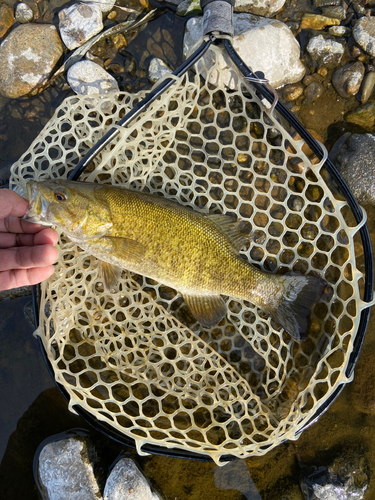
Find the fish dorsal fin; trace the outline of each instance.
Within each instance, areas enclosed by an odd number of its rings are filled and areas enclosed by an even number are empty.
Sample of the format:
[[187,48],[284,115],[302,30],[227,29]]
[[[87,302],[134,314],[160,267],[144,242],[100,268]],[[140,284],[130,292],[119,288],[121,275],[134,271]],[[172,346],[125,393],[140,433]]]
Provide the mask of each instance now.
[[103,261],[102,260],[101,265],[102,278],[104,287],[107,291],[111,291],[119,280],[122,270],[121,268],[113,265]]
[[120,237],[113,237],[107,236],[103,238],[103,239],[113,253],[120,258],[127,261],[138,261],[142,260],[144,256],[146,251],[146,247],[142,244],[134,240],[126,238]]
[[225,303],[220,295],[209,296],[207,295],[194,295],[184,294],[183,297],[195,318],[205,327],[212,327],[219,323],[222,318],[226,315],[226,307]]
[[232,247],[238,254],[248,240],[249,238],[245,236],[241,232],[240,225],[241,223],[229,215],[217,214],[209,215],[207,216],[215,225],[219,230],[227,236],[230,241]]

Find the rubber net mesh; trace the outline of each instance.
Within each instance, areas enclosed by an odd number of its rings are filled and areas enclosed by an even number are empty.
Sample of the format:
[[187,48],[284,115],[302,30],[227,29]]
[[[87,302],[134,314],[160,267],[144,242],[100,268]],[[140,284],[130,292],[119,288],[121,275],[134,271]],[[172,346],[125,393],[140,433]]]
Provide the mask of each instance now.
[[[97,260],[60,234],[59,247],[60,254],[53,276],[41,286],[40,325],[38,331],[58,381],[70,395],[70,409],[77,405],[135,441],[139,454],[146,443],[208,455],[217,462],[225,455],[244,457],[262,454],[287,439],[293,439],[339,385],[347,381],[345,374],[364,303],[359,298],[363,264],[354,256],[360,245],[355,236],[358,230],[346,201],[335,188],[321,162],[310,156],[307,146],[276,118],[245,81],[238,90],[227,90],[221,83],[221,72],[215,64],[210,70],[201,61],[199,71],[190,71],[150,107],[129,129],[122,129],[117,137],[92,163],[79,180],[115,184],[171,198],[202,212],[237,214],[251,233],[251,242],[243,255],[252,263],[267,271],[280,273],[291,271],[325,277],[330,292],[313,310],[311,331],[306,341],[297,343],[265,314],[251,304],[226,297],[228,315],[213,329],[204,328],[194,319],[179,294],[157,282],[125,271],[112,294],[104,291]],[[12,168],[11,186],[22,193],[26,181],[66,176],[104,133],[140,101],[144,94],[119,93],[97,98],[80,96],[68,97],[25,154]],[[213,61],[218,55],[218,48],[210,49]]]

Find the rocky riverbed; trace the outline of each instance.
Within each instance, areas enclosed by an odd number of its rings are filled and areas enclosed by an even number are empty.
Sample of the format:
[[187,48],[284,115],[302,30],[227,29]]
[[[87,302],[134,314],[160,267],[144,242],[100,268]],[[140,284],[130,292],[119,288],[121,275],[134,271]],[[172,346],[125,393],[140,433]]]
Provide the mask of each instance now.
[[[199,4],[194,0],[160,2],[154,5],[146,0],[128,0],[93,2],[72,2],[37,0],[16,3],[6,0],[0,4],[0,106],[2,117],[0,124],[0,184],[6,185],[10,165],[28,148],[64,97],[76,93],[104,93],[117,90],[132,92],[148,88],[180,64],[193,45],[199,40],[202,24]],[[314,0],[237,0],[234,15],[235,36],[233,45],[253,71],[261,71],[278,92],[281,100],[307,128],[323,142],[357,198],[369,211],[371,237],[375,236],[375,218],[372,212],[375,201],[375,0]],[[375,489],[372,480],[375,458],[374,424],[375,398],[371,360],[375,351],[375,324],[372,320],[355,379],[329,411],[295,443],[286,443],[265,456],[238,462],[242,465],[226,476],[211,464],[192,463],[164,457],[142,458],[143,468],[168,498],[189,499],[212,498],[216,500],[250,498],[267,500],[374,499]],[[2,482],[12,476],[14,482],[30,427],[28,417],[32,416],[32,433],[40,432],[40,442],[47,437],[38,428],[39,417],[47,406],[52,411],[58,395],[35,403],[14,434],[0,472]],[[69,424],[86,426],[78,417],[69,416],[62,402],[59,410]],[[20,470],[31,466],[33,452],[30,448]],[[154,10],[149,20],[134,29],[130,26]],[[59,419],[59,429],[48,423],[49,432],[62,432],[64,423]],[[8,499],[13,486],[7,483]],[[38,498],[35,490],[29,498]],[[15,498],[21,498],[26,488]]]

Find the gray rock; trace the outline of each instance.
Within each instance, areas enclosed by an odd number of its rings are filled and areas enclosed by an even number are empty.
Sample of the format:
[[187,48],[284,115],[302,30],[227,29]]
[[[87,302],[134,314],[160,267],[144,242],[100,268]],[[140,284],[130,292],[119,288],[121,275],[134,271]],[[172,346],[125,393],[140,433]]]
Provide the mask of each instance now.
[[343,144],[334,159],[336,166],[352,191],[358,202],[366,204],[375,204],[375,136],[372,134],[352,134]]
[[27,23],[32,21],[34,16],[32,9],[25,3],[21,2],[16,6],[15,17],[18,22],[22,24]]
[[335,89],[341,97],[347,98],[353,95],[356,95],[360,88],[365,72],[365,68],[362,62],[354,62],[356,63],[346,65],[335,70],[332,76],[332,83]]
[[334,6],[330,7],[326,7],[322,9],[322,14],[327,17],[334,18],[341,20],[345,20],[346,16],[346,12],[344,8],[340,6]]
[[106,94],[115,91],[119,92],[119,89],[117,81],[99,65],[91,61],[86,60],[84,61],[80,61],[70,67],[67,73],[67,80],[71,88],[78,94],[86,95],[97,94]]
[[310,39],[306,49],[311,58],[315,61],[320,65],[331,66],[338,65],[340,62],[344,53],[344,48],[342,44],[333,40],[329,39],[325,39],[322,35],[319,35]]
[[355,40],[362,49],[367,53],[375,57],[375,17],[361,17],[356,23],[353,29],[353,36]]
[[[233,45],[236,51],[245,62],[254,71],[259,71],[263,72],[271,85],[276,88],[291,83],[295,83],[301,80],[305,72],[305,68],[300,60],[300,49],[299,45],[290,29],[282,22],[242,13],[244,14],[234,14],[234,34]],[[188,20],[183,43],[184,56],[187,57],[191,50],[202,38],[203,22],[202,17],[193,17]],[[231,88],[237,88],[238,82],[237,73],[231,69],[233,65],[223,51],[218,58],[218,65],[224,72],[223,83]],[[209,68],[212,64],[213,56],[210,50],[204,57],[204,62]],[[216,84],[219,76],[212,71],[210,82]]]
[[63,51],[63,47],[55,26],[46,24],[33,24],[20,25],[12,31],[3,42],[0,47],[0,94],[6,97],[15,98],[27,95],[44,83],[48,78],[62,55]]
[[364,80],[363,78],[363,83],[361,95],[361,101],[363,104],[367,102],[371,95],[374,89],[375,83],[375,72],[371,71],[365,75]]
[[68,49],[72,50],[80,46],[95,35],[99,33],[103,28],[102,15],[102,11],[98,4],[90,3],[78,3],[64,9],[59,12],[59,27],[61,38]]
[[305,87],[304,94],[308,102],[313,102],[317,100],[322,94],[324,89],[322,85],[319,82],[313,81],[306,88]]
[[245,12],[250,13],[256,15],[267,17],[271,17],[282,9],[284,5],[286,0],[236,0],[234,10],[236,12]]
[[93,471],[93,465],[89,458],[88,448],[84,438],[76,437],[72,437],[47,444],[42,450],[39,457],[38,468],[38,475],[44,500],[100,500],[102,496]]
[[[111,11],[114,6],[116,2],[116,0],[101,0],[97,3],[103,13],[107,13]],[[90,0],[81,0],[82,3],[91,3]],[[91,2],[94,3],[96,2]]]
[[331,26],[330,28],[329,26],[328,33],[331,35],[338,37],[349,37],[351,34],[351,29],[347,27],[343,26]]
[[165,64],[163,60],[157,58],[153,58],[150,63],[148,70],[148,78],[151,83],[155,83],[161,78],[168,74],[172,73],[172,70]]
[[147,480],[132,459],[128,458],[121,458],[116,464],[112,470],[105,484],[103,499],[106,500],[161,500],[161,497],[156,493],[152,492],[151,488]]

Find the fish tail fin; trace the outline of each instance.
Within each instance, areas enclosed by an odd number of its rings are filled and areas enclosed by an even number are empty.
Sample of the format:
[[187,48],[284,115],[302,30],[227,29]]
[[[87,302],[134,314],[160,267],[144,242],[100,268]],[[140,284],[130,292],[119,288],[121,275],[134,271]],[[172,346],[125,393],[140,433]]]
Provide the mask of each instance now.
[[306,340],[311,321],[311,308],[319,301],[323,294],[327,283],[323,279],[313,276],[291,275],[285,275],[281,277],[283,285],[283,291],[281,299],[271,308],[270,306],[267,311],[273,319],[289,333],[295,340]]

